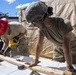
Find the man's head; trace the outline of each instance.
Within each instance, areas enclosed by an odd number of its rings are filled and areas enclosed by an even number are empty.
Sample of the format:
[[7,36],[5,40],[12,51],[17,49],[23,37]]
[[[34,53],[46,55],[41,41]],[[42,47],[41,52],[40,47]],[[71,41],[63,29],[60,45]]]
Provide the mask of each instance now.
[[44,17],[45,19],[45,17],[53,14],[52,10],[53,8],[52,7],[48,7],[44,2],[38,1],[36,2],[34,2],[29,5],[26,9],[25,12],[25,16],[27,21],[33,23],[34,24],[43,20]]

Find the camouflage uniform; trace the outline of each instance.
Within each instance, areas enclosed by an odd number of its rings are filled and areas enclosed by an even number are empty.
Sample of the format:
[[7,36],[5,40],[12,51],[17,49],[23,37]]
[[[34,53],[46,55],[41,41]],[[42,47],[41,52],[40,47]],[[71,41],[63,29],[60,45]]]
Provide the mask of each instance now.
[[[63,19],[59,18],[59,17],[54,18],[53,16],[51,21],[53,22],[51,23],[51,27],[48,28],[48,27],[43,29],[43,30],[40,30],[40,35],[46,36],[46,38],[51,41],[55,44],[55,48],[54,48],[54,55],[53,55],[53,60],[59,61],[61,62],[66,60],[64,60],[64,53],[63,54],[62,43],[63,41],[62,41],[62,36],[71,31],[74,29],[72,28],[71,23],[69,22],[69,20],[63,18]],[[76,41],[76,36],[74,34],[72,34],[71,43],[70,46],[71,48],[70,49],[71,49],[72,55],[73,56],[73,63],[76,63],[76,61],[75,61],[76,59],[75,59],[75,56],[76,56],[75,52],[76,53],[76,50],[75,47],[76,47],[76,43],[75,42]],[[67,27],[67,29],[65,29]],[[63,23],[64,20],[64,23]],[[65,23],[65,24],[64,23]],[[57,47],[56,47],[57,46]]]

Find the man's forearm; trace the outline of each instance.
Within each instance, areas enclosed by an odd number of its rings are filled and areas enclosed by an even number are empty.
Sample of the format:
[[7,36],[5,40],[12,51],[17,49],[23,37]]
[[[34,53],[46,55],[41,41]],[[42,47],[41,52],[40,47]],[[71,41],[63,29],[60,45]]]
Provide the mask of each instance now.
[[70,40],[65,38],[63,42],[63,49],[64,55],[66,62],[67,67],[68,66],[72,65],[72,57],[70,49]]
[[24,33],[20,33],[18,36],[20,40],[27,32],[25,31]]
[[35,60],[37,61],[39,58],[40,54],[42,50],[42,48],[39,44],[36,49],[36,53],[35,57],[36,55]]

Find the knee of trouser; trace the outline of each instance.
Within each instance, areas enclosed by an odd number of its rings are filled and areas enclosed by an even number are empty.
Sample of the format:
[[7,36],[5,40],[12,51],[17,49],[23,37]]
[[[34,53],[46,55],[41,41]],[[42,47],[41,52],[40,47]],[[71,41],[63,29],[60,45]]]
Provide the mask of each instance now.
[[64,62],[65,61],[64,56],[61,50],[54,50],[53,55],[53,60],[61,62]]

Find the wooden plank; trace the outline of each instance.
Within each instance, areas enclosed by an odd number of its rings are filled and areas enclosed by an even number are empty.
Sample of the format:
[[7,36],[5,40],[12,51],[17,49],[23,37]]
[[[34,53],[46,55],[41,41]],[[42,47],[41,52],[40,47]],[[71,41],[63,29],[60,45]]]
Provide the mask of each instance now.
[[0,55],[0,59],[8,62],[15,65],[20,66],[18,65],[23,65],[25,68],[38,71],[39,72],[44,73],[48,75],[63,75],[63,71],[51,68],[40,66],[28,67],[30,66],[25,63],[27,62],[22,62],[15,60],[17,59],[11,58],[6,56]]

